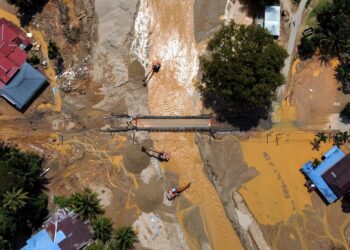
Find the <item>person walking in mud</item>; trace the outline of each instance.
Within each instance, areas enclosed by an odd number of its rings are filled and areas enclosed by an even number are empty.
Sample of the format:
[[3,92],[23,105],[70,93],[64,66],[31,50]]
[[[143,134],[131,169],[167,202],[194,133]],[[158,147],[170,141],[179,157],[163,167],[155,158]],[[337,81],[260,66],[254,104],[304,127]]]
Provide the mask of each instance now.
[[154,73],[158,73],[161,67],[161,63],[158,61],[154,61],[152,65],[152,69],[147,73],[143,80],[143,85],[146,86],[149,81],[152,77]]

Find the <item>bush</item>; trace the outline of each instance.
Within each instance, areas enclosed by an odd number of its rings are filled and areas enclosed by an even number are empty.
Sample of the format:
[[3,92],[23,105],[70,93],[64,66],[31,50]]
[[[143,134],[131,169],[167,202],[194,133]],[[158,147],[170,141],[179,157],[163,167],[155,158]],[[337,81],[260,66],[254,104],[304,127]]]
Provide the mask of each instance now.
[[347,103],[346,105],[340,113],[340,117],[344,120],[350,120],[350,103]]
[[348,94],[350,93],[350,61],[346,59],[342,58],[341,57],[341,61],[339,65],[337,66],[336,71],[336,78],[342,85],[342,89],[343,93]]
[[70,206],[70,199],[62,196],[54,196],[54,203],[57,205],[61,208],[66,208]]
[[311,39],[306,37],[302,37],[300,45],[298,47],[298,52],[300,56],[301,59],[306,59],[312,57],[316,49],[316,45],[313,39],[311,37]]
[[40,63],[40,60],[38,56],[36,55],[32,55],[29,59],[28,57],[28,62],[33,65],[36,65]]
[[48,46],[48,55],[49,59],[51,59],[52,60],[57,58],[60,54],[59,55],[59,50],[55,42],[51,40],[50,39]]

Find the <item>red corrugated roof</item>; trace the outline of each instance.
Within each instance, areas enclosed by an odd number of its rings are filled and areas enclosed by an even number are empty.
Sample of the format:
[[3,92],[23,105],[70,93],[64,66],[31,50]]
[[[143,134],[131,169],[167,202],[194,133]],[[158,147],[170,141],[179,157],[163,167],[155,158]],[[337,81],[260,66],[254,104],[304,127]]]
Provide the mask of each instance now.
[[17,47],[16,47],[14,51],[10,54],[8,56],[9,59],[14,62],[17,66],[21,66],[26,60],[27,58],[27,54],[21,49]]
[[30,45],[31,41],[25,37],[21,29],[16,26],[12,23],[1,17],[0,22],[0,88],[7,84],[19,69],[22,64],[26,61],[27,57],[27,53],[19,47],[22,43],[26,47]]

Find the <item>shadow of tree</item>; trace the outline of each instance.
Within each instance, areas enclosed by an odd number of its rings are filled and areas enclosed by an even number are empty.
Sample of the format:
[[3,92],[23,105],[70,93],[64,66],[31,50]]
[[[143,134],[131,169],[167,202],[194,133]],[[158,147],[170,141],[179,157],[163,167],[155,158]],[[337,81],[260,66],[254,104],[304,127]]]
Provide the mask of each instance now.
[[[18,13],[20,17],[20,22],[22,27],[28,26],[32,19],[36,14],[41,12],[45,6],[47,4],[48,0],[38,0],[28,1],[25,4],[23,0],[8,0],[8,2],[18,7]],[[30,5],[30,7],[27,6]]]
[[218,97],[210,97],[204,94],[203,95],[203,99],[205,107],[210,108],[216,113],[217,117],[216,117],[219,122],[227,122],[233,126],[238,128],[241,131],[247,131],[255,127],[259,126],[261,120],[265,120],[269,119],[269,113],[271,110],[270,105],[253,110],[247,110],[239,112],[234,111],[227,108],[226,103],[222,103],[222,100],[219,100]]
[[342,212],[343,211],[345,213],[350,213],[350,194],[348,193],[344,195],[341,201]]

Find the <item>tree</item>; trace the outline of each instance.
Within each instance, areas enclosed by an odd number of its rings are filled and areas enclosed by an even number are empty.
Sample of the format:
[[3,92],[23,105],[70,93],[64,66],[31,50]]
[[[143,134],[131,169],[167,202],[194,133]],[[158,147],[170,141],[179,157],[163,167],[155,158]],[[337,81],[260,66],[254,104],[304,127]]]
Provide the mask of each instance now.
[[61,208],[69,207],[70,205],[70,199],[62,196],[54,196],[54,203],[60,207]]
[[233,23],[221,27],[211,40],[208,45],[209,56],[200,58],[203,70],[203,84],[200,88],[203,95],[206,106],[213,108],[218,113],[220,117],[242,127],[247,126],[248,128],[255,124],[259,118],[266,116],[267,112],[274,97],[276,88],[284,83],[284,78],[280,71],[284,64],[284,60],[287,56],[286,51],[279,46],[268,32],[259,26],[251,25],[249,26],[237,25]]
[[342,89],[343,93],[347,94],[350,93],[350,57],[349,53],[344,53],[339,56],[340,62],[336,69],[336,78],[342,85]]
[[348,132],[346,131],[343,132],[339,131],[339,133],[338,131],[334,137],[333,136],[333,141],[335,145],[339,146],[349,141],[349,137],[350,137]]
[[316,138],[317,137],[319,142],[323,142],[326,143],[328,138],[325,134],[324,132],[320,132],[316,134]]
[[135,232],[132,228],[131,226],[125,226],[117,229],[115,233],[116,247],[115,249],[120,250],[132,249],[135,242],[136,243],[137,241],[137,236]]
[[24,208],[27,203],[28,197],[28,193],[23,191],[22,189],[17,189],[13,188],[12,191],[7,191],[4,195],[3,202],[3,206],[6,210],[7,209],[12,212],[16,212],[20,209]]
[[93,244],[86,247],[85,250],[106,250],[106,247],[102,242],[98,241]]
[[312,163],[315,168],[322,163],[321,162],[320,160],[316,158],[317,159],[314,159]]
[[113,225],[110,219],[105,217],[97,217],[97,219],[93,220],[92,225],[94,236],[95,238],[100,240],[104,243],[105,243],[110,240],[112,235],[113,229]]
[[43,191],[47,182],[44,176],[41,176],[43,169],[43,158],[37,155],[19,150],[16,146],[0,141],[0,193],[2,194],[0,197],[0,250],[3,243],[13,249],[19,249],[31,232],[37,229],[47,214],[47,209],[48,197]]
[[350,103],[347,103],[346,105],[340,113],[340,117],[344,120],[347,121],[345,120],[350,120]]
[[86,188],[80,193],[74,193],[70,199],[70,208],[72,209],[80,215],[83,220],[89,220],[94,219],[96,218],[98,214],[102,214],[103,212],[102,208],[99,202],[101,201],[97,198],[97,193],[93,192],[90,188]]
[[321,53],[325,55],[329,58],[333,56],[337,56],[350,48],[350,2],[347,0],[333,0],[327,4],[318,12],[317,17],[317,25],[315,33]]

